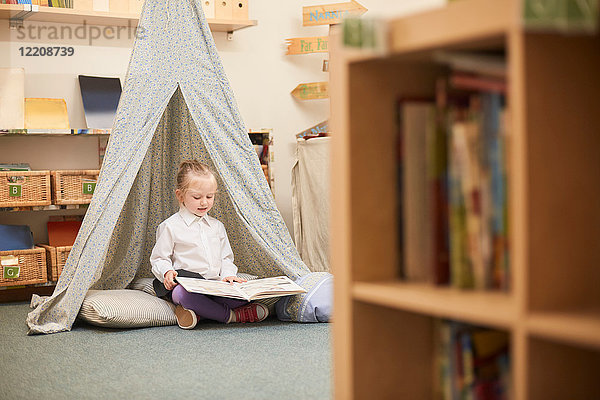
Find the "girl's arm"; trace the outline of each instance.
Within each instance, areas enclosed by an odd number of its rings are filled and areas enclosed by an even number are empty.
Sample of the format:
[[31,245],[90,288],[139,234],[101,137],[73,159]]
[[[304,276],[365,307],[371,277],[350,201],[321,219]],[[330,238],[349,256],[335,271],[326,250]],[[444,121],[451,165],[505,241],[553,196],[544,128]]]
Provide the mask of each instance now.
[[[234,262],[234,256],[224,226],[221,222],[220,227],[220,232],[219,232],[221,247],[220,252],[222,261],[220,275],[221,279],[227,278],[236,277],[238,269]],[[230,279],[227,281],[231,281]]]
[[[170,271],[175,272],[172,263],[172,256],[174,244],[173,243],[173,235],[169,228],[166,225],[162,224],[157,228],[157,237],[156,242],[151,254],[150,259],[153,274],[161,282],[165,283],[165,274]],[[169,278],[169,283],[171,283],[174,276]]]

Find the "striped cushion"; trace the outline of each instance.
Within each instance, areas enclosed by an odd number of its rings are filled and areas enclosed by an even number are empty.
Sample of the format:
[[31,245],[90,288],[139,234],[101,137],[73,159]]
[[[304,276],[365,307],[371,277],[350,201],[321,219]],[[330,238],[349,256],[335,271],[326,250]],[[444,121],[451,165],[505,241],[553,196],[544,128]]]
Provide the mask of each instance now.
[[156,294],[153,285],[154,278],[138,278],[133,281],[128,287],[129,289],[140,290],[149,294],[156,296]]
[[177,323],[174,311],[174,305],[157,297],[139,290],[89,290],[85,298],[79,313],[79,317],[88,323],[99,326],[114,328],[132,328],[173,325]]

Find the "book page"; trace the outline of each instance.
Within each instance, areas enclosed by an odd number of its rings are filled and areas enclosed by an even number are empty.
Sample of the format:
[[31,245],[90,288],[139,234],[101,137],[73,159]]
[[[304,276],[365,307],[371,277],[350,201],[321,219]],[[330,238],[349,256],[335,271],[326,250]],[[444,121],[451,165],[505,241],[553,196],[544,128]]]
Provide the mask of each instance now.
[[221,281],[199,279],[193,278],[177,277],[176,280],[189,292],[199,293],[209,295],[249,300],[261,299],[303,293],[307,291],[285,276],[274,277],[252,280],[242,283],[229,283]]
[[307,291],[298,285],[286,276],[275,277],[252,280],[240,284],[240,288],[251,300],[273,297],[283,296],[307,292]]
[[200,279],[194,278],[177,277],[176,279],[188,292],[199,293],[209,295],[247,300],[250,300],[244,293],[240,291],[238,283],[231,284],[231,283],[221,281]]

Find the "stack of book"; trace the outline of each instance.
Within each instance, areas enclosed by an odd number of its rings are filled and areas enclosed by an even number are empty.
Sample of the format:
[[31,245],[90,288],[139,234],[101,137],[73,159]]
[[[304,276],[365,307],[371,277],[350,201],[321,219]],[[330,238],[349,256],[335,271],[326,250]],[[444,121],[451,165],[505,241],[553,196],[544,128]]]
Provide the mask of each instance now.
[[403,278],[410,281],[427,281],[463,288],[508,290],[509,277],[507,227],[507,188],[506,175],[507,131],[505,98],[506,82],[504,63],[498,56],[454,54],[439,56],[440,60],[450,65],[450,72],[439,79],[435,99],[401,99],[399,109],[399,169],[400,245],[402,260],[400,271]]
[[0,171],[31,171],[31,166],[27,163],[0,163]]

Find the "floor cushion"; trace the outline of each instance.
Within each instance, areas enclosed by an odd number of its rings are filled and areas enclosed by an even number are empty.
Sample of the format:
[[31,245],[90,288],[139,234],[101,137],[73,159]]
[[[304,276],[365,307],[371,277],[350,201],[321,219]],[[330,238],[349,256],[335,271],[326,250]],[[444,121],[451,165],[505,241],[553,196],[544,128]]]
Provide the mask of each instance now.
[[132,328],[173,325],[177,323],[174,311],[174,305],[149,293],[139,290],[121,289],[123,290],[89,290],[80,309],[79,316],[82,320],[94,325],[113,328]]
[[[128,289],[114,290],[89,290],[84,300],[79,313],[79,318],[93,325],[114,328],[133,328],[174,325],[177,323],[174,311],[176,307],[171,303],[156,296],[152,282],[154,278],[138,278],[131,283]],[[275,304],[280,298],[258,300],[267,306],[271,314],[275,315]],[[247,280],[256,279],[256,276],[241,273],[237,275]]]

